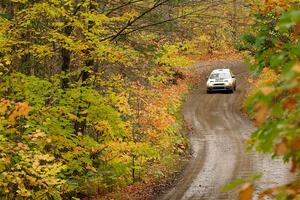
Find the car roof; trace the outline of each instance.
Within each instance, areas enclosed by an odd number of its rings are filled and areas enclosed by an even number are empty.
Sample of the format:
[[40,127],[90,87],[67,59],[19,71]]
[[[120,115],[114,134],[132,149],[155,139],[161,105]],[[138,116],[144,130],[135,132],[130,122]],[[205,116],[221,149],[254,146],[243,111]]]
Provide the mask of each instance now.
[[216,73],[225,72],[229,73],[230,71],[230,69],[216,69],[212,71],[212,73]]

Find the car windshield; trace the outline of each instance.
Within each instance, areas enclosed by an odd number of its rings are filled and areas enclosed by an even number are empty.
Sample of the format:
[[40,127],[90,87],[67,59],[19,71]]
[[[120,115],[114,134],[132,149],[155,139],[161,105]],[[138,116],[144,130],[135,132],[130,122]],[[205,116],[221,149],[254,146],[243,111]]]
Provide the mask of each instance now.
[[231,77],[230,73],[215,73],[210,75],[210,79],[227,79],[231,78]]

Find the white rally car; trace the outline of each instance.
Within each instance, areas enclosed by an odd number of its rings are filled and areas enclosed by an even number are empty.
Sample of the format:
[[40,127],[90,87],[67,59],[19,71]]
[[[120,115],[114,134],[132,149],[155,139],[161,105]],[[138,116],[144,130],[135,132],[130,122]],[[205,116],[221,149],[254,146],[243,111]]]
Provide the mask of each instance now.
[[207,93],[209,93],[215,91],[227,91],[234,92],[236,89],[236,81],[235,77],[231,71],[230,69],[216,69],[212,71],[210,75],[207,79]]

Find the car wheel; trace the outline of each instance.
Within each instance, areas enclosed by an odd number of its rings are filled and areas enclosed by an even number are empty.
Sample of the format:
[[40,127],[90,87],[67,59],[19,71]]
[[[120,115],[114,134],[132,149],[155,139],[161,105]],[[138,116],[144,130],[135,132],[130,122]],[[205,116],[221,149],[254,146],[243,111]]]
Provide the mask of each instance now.
[[206,93],[209,94],[212,92],[209,90],[207,90]]

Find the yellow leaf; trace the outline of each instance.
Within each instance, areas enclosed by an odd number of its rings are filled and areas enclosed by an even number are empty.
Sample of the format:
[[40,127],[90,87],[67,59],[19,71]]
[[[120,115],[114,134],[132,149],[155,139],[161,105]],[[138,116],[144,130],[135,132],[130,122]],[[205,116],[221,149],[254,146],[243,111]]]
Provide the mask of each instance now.
[[292,67],[292,71],[297,72],[295,73],[300,73],[300,64],[298,63],[297,63]]
[[246,80],[250,83],[254,83],[254,80],[250,78],[249,78]]
[[2,99],[1,98],[0,105],[0,113],[3,114],[5,113],[7,109],[11,104],[8,100]]
[[274,91],[275,91],[275,87],[271,86],[269,86],[261,88],[261,92],[265,95],[269,95],[270,94]]
[[32,176],[26,175],[26,179],[28,180],[30,185],[33,186],[37,185],[36,184],[36,178],[35,178]]

